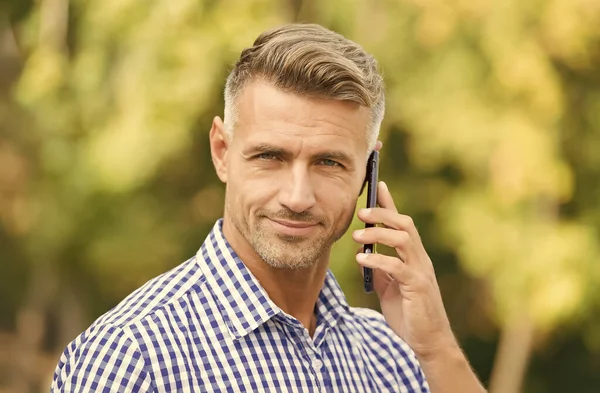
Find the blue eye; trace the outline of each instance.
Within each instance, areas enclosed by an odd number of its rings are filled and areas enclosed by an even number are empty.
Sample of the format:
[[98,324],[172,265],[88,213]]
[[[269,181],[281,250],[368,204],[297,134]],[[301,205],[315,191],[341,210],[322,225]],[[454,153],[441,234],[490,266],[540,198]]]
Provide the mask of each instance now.
[[330,167],[342,166],[338,162],[328,159],[324,159],[320,161],[323,165]]

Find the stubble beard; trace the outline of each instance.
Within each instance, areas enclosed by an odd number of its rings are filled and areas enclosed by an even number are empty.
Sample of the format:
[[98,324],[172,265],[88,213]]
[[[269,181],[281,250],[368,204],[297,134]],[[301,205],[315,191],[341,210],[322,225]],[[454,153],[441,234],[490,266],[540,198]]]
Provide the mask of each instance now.
[[257,212],[253,228],[251,228],[247,218],[236,216],[231,208],[229,200],[225,206],[233,224],[264,262],[271,267],[279,269],[299,270],[314,266],[328,249],[347,231],[352,221],[352,213],[348,214],[344,219],[343,225],[336,228],[329,234],[320,232],[309,237],[289,236],[276,233],[268,228],[268,217],[301,221],[320,222],[319,229],[332,227],[322,216],[317,218],[307,213],[298,214],[288,210],[282,210],[278,212]]

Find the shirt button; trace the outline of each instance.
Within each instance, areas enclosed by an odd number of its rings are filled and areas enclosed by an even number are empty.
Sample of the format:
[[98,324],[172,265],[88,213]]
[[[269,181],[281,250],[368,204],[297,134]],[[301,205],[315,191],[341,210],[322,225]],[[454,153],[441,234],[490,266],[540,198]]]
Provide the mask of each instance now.
[[315,370],[320,370],[323,366],[323,362],[321,360],[317,359],[315,359],[314,361],[313,359],[312,365]]

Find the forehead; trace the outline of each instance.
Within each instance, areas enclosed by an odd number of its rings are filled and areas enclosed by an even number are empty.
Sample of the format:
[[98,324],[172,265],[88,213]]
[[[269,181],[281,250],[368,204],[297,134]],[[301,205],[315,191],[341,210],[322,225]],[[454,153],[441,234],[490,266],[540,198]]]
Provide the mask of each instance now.
[[356,103],[346,101],[308,97],[282,91],[271,84],[261,80],[251,82],[245,86],[237,102],[236,140],[238,137],[247,142],[265,143],[265,138],[271,143],[276,142],[298,144],[303,146],[344,148],[348,150],[354,150],[350,154],[359,153],[363,150],[367,152],[367,133],[370,117],[370,110]]

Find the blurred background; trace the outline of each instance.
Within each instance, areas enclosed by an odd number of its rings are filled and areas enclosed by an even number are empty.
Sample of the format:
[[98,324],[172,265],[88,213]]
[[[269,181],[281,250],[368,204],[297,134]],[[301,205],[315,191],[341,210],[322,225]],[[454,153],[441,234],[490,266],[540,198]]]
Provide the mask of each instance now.
[[[380,177],[389,184],[400,210],[414,218],[432,258],[454,330],[476,372],[492,392],[600,392],[600,0],[164,0],[3,0],[0,4],[0,393],[47,392],[61,350],[93,321],[144,282],[193,256],[223,209],[224,187],[213,173],[207,140],[212,116],[222,115],[224,81],[242,49],[249,46],[261,31],[291,21],[316,22],[354,39],[379,60],[387,85],[387,111],[380,137],[384,142]],[[377,308],[377,297],[363,294],[353,241],[347,236],[336,245],[332,266],[352,305]]]

